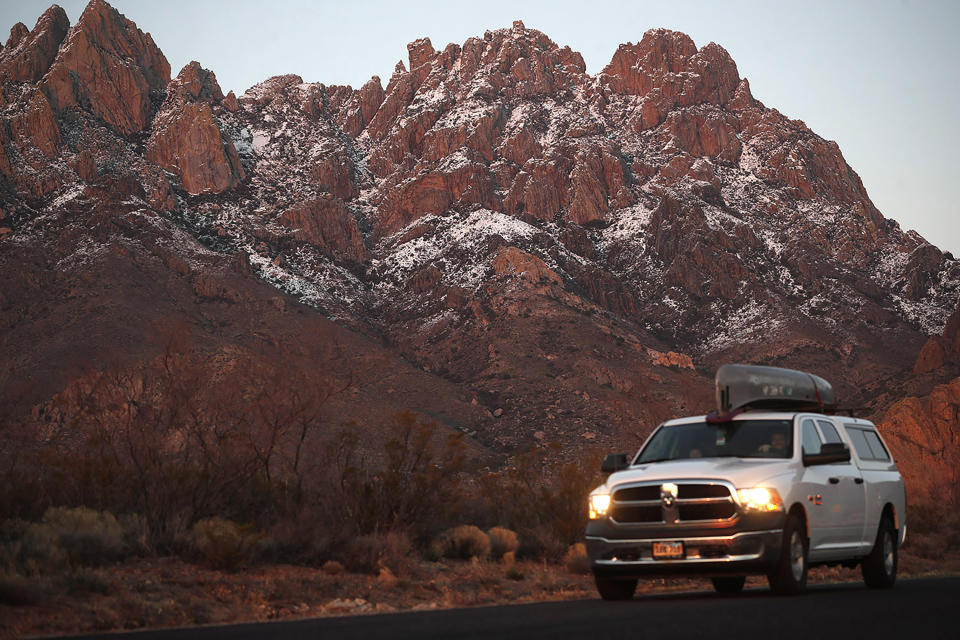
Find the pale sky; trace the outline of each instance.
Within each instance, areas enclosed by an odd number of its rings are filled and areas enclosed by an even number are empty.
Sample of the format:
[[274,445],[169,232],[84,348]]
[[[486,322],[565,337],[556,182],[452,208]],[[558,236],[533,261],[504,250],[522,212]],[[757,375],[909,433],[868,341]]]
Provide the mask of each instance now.
[[[666,1],[558,0],[526,2],[497,0],[396,2],[275,0],[271,2],[179,0],[152,1],[116,0],[111,4],[151,34],[170,62],[173,76],[191,59],[214,71],[224,92],[233,89],[237,94],[272,75],[295,72],[306,81],[358,86],[378,74],[385,86],[398,59],[407,60],[406,43],[426,35],[438,50],[490,29],[509,27],[515,18],[582,53],[590,74],[601,71],[620,43],[639,41],[646,29],[664,27],[688,33],[700,48],[713,40],[728,50],[759,100],[792,118],[801,119],[822,137],[837,141],[848,163],[858,172],[878,209],[906,229],[914,229],[940,248],[960,255],[960,207],[955,182],[960,175],[960,56],[957,52],[957,33],[960,28],[960,2],[903,0],[882,1]],[[21,21],[31,28],[50,2],[31,0],[4,0],[0,5],[0,30]],[[86,3],[79,0],[60,0],[74,24]]]

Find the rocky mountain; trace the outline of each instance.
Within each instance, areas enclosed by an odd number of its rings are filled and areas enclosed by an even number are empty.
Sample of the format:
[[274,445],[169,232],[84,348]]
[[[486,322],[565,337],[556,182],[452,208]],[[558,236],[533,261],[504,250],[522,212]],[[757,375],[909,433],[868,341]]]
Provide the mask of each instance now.
[[[662,418],[710,407],[712,372],[722,362],[741,361],[807,368],[835,382],[845,405],[875,402],[889,380],[909,376],[922,346],[925,363],[955,352],[951,337],[923,347],[944,326],[960,295],[960,263],[879,212],[837,146],[757,100],[727,52],[714,42],[698,49],[685,34],[656,28],[618,49],[602,72],[588,75],[581,55],[520,23],[436,50],[428,38],[414,41],[386,85],[376,76],[358,89],[305,82],[295,75],[272,77],[238,96],[223,93],[213,72],[193,61],[171,79],[169,65],[152,38],[102,0],[93,0],[73,27],[60,7],[51,7],[31,30],[16,24],[0,54],[0,269],[0,341],[5,355],[0,390],[12,414],[32,411],[109,356],[129,367],[149,357],[156,322],[182,321],[202,352],[284,359],[292,371],[374,362],[356,389],[363,402],[343,403],[342,414],[408,406],[471,435],[480,451],[505,452],[537,442],[560,441],[571,456],[583,447],[630,449]],[[336,357],[318,351],[320,334],[340,346]]]
[[921,351],[914,366],[913,375],[890,384],[884,398],[878,404],[882,405],[884,399],[892,403],[884,414],[880,427],[888,443],[894,451],[899,466],[907,481],[911,497],[920,501],[930,500],[932,504],[945,505],[960,498],[960,347],[960,307],[949,318],[942,335],[931,336]]

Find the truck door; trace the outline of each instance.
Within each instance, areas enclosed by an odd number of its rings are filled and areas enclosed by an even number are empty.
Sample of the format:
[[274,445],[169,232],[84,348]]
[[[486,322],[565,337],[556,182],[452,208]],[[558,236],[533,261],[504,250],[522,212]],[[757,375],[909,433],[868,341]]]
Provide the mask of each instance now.
[[[835,525],[831,516],[828,486],[829,471],[824,468],[832,465],[804,467],[801,479],[801,495],[806,497],[806,510],[809,528],[809,556],[811,560],[829,559],[831,546],[838,542],[839,536],[834,530]],[[803,454],[816,454],[821,451],[822,439],[813,419],[804,418],[800,424],[802,448]]]
[[848,462],[825,465],[821,468],[828,473],[828,493],[824,493],[824,503],[829,495],[830,500],[831,518],[837,526],[837,544],[849,551],[859,551],[862,541],[866,512],[866,494],[863,477],[858,467],[854,464],[851,443],[842,438],[832,421],[818,418],[816,422],[825,443],[842,443],[851,449],[851,458]]

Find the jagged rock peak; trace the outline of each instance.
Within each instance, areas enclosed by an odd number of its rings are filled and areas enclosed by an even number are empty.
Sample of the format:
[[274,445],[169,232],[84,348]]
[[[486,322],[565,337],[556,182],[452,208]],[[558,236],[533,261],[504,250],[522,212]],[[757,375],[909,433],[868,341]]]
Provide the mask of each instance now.
[[237,152],[232,142],[222,134],[212,109],[225,100],[214,73],[201,67],[197,61],[191,61],[168,85],[166,98],[154,121],[146,152],[147,157],[168,171],[178,175],[185,190],[192,194],[219,193],[236,185],[244,176]]
[[[699,50],[688,35],[666,29],[651,29],[645,33],[640,42],[621,44],[610,62],[601,73],[601,80],[614,92],[645,96],[654,91],[669,97],[677,97],[682,105],[704,102],[726,105],[736,93],[740,80],[736,64],[725,49],[715,43],[710,43]],[[678,76],[682,73],[696,74],[695,83]]]
[[32,31],[28,31],[23,24],[19,23],[13,27],[7,45],[0,54],[0,82],[37,82],[50,67],[70,27],[69,20],[64,10],[57,5],[53,5],[41,15]]
[[18,45],[30,32],[26,25],[22,22],[18,22],[11,28],[9,37],[5,45],[5,50],[8,50]]
[[60,112],[72,108],[80,108],[90,112],[124,135],[142,131],[151,121],[151,93],[161,93],[170,81],[169,63],[150,35],[139,30],[136,25],[103,0],[91,0],[75,26],[70,30],[49,71],[43,79],[43,87],[55,110]]
[[224,96],[213,71],[204,68],[196,61],[190,61],[170,83],[167,88],[167,100],[180,99],[205,102],[212,104],[218,104],[223,100]]

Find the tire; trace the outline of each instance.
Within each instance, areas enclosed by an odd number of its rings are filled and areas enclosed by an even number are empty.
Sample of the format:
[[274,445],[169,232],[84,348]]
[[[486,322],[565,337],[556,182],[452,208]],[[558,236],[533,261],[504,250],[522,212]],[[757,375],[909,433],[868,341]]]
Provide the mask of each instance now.
[[718,593],[725,594],[737,594],[742,592],[747,577],[741,576],[739,577],[727,577],[713,578],[712,581],[714,588]]
[[889,588],[895,585],[898,566],[897,530],[888,516],[884,516],[881,520],[874,546],[870,553],[862,562],[861,568],[865,584],[870,588]]
[[638,583],[637,579],[610,579],[595,577],[597,589],[602,599],[610,601],[632,599]]
[[787,517],[784,529],[780,557],[775,568],[768,575],[768,580],[773,593],[780,595],[789,595],[801,593],[805,589],[809,565],[808,560],[809,542],[805,533],[805,527],[798,516],[792,514]]

